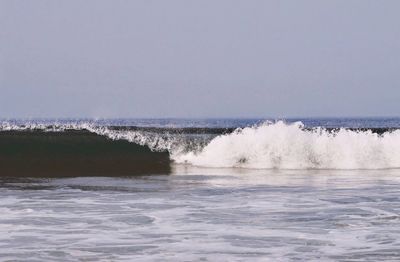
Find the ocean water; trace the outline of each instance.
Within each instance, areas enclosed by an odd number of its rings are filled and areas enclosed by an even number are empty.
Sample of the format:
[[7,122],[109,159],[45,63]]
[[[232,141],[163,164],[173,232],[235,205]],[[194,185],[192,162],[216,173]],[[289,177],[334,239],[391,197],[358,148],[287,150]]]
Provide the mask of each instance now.
[[272,261],[400,261],[400,129],[400,119],[289,119],[284,121],[253,119],[178,120],[174,119],[148,120],[0,120],[0,261]]

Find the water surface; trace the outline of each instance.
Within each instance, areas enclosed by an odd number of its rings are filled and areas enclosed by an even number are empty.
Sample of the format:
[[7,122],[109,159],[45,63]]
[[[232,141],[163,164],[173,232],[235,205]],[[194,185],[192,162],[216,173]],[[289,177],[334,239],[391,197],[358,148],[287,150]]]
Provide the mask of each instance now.
[[52,261],[56,260],[87,261],[134,260],[192,260],[221,261],[262,260],[349,260],[353,261],[400,260],[400,170],[380,170],[336,171],[332,170],[306,171],[211,169],[175,166],[172,174],[123,178],[106,178],[102,177],[54,179],[10,179],[2,178],[0,194],[0,260]]
[[333,119],[291,119],[269,122],[259,119],[186,119],[48,120],[0,120],[0,261],[270,261],[400,261],[400,118],[358,119]]

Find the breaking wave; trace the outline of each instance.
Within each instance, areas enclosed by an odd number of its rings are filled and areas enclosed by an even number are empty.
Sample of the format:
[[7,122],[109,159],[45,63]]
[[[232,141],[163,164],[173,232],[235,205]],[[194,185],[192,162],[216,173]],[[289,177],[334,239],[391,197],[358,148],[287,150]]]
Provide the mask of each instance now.
[[46,132],[62,132],[70,130],[85,130],[115,140],[124,140],[149,147],[153,151],[168,151],[172,161],[176,163],[207,167],[218,167],[268,169],[373,169],[400,168],[400,130],[394,130],[379,134],[375,133],[370,130],[355,130],[343,129],[331,130],[320,128],[306,129],[302,123],[298,122],[289,124],[282,121],[276,122],[266,122],[259,125],[237,129],[231,133],[216,135],[209,135],[173,134],[165,131],[161,132],[124,129],[125,128],[115,129],[105,126],[98,126],[88,123],[75,124],[45,125],[36,124],[28,125],[13,125],[9,123],[1,124],[0,131],[39,130]]

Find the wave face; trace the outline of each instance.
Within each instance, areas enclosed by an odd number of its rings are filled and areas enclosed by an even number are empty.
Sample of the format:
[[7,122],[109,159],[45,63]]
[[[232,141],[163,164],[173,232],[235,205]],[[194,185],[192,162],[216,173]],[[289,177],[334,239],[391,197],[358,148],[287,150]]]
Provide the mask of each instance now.
[[84,130],[76,130],[45,132],[38,130],[15,130],[0,132],[0,176],[15,177],[65,177],[88,176],[124,176],[154,174],[166,174],[170,173],[170,161],[168,152],[152,152],[149,147],[135,143],[130,143],[125,140],[118,140],[114,141],[103,136]]
[[400,130],[384,133],[380,135],[371,131],[356,131],[341,128],[335,131],[319,128],[305,131],[304,126],[301,122],[289,124],[280,121],[275,123],[270,122],[257,126],[238,129],[232,133],[216,137],[212,141],[199,151],[194,151],[183,154],[172,154],[172,158],[178,163],[187,163],[198,166],[217,167],[235,167],[269,169],[368,169],[400,168]]
[[21,125],[4,121],[0,126],[0,167],[3,171],[8,164],[8,173],[23,160],[32,167],[41,166],[54,166],[53,172],[65,170],[75,162],[80,164],[67,172],[81,169],[94,175],[99,174],[104,170],[118,174],[119,169],[123,174],[138,173],[156,173],[169,172],[169,161],[181,164],[208,167],[250,168],[259,169],[375,169],[400,168],[400,129],[380,129],[376,130],[314,127],[306,127],[300,122],[287,123],[282,121],[266,122],[243,128],[189,128],[114,126],[100,126],[89,122],[52,124],[34,123]]

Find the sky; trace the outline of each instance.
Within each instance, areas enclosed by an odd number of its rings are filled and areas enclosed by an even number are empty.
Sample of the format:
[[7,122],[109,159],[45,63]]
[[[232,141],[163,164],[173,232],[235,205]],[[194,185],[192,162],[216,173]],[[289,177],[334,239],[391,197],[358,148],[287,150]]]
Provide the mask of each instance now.
[[33,1],[15,0],[0,0],[0,118],[55,118],[78,117],[103,118],[143,118],[288,117],[400,116],[400,1],[396,0],[300,0],[180,0],[37,0]]

